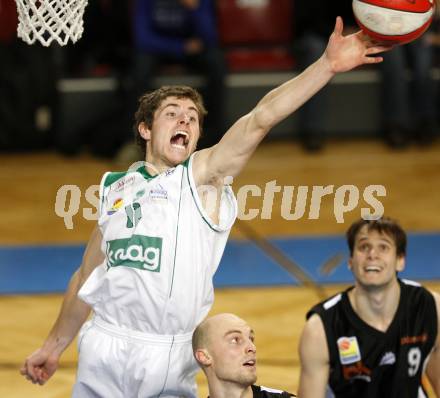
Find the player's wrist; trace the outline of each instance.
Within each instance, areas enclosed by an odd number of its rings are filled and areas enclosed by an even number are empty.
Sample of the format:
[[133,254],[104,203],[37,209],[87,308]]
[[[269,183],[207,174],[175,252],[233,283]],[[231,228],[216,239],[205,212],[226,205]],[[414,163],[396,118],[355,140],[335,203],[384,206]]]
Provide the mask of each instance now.
[[319,75],[328,77],[329,81],[337,72],[337,63],[330,58],[326,50],[323,55],[318,59],[317,63],[319,70]]
[[54,357],[59,358],[64,351],[70,343],[71,339],[65,337],[59,336],[55,336],[51,337],[51,335],[44,343],[41,349],[45,352],[52,357]]

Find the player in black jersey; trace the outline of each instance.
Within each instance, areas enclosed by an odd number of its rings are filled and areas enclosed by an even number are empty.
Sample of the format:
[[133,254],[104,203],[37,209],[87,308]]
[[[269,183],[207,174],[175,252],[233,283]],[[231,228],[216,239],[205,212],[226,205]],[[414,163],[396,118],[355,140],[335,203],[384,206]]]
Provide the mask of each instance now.
[[208,382],[210,398],[287,398],[295,395],[282,391],[254,385],[257,379],[256,370],[256,347],[254,343],[254,332],[246,322],[233,314],[220,314],[206,319],[195,329],[192,340],[194,355],[197,361],[206,375]]
[[436,395],[440,397],[440,295],[428,291],[417,283],[398,279],[397,272],[402,271],[405,265],[406,245],[406,234],[394,220],[384,218],[375,221],[359,220],[352,225],[346,233],[350,252],[349,266],[355,278],[354,286],[313,307],[307,314],[307,321],[300,340],[301,375],[298,395],[302,398],[322,398],[326,397],[347,398],[418,398],[428,397],[421,381],[425,372]]

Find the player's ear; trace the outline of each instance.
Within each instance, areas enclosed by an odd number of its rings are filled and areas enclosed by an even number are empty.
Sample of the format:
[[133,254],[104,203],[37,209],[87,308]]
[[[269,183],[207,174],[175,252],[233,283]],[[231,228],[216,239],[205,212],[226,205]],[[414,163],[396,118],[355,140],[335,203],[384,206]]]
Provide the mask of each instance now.
[[397,258],[396,271],[399,272],[403,271],[405,267],[405,256],[401,255],[403,256],[398,256]]
[[148,141],[151,139],[151,131],[148,127],[145,122],[141,122],[138,126],[138,131],[142,138]]
[[348,267],[351,271],[352,269],[352,257],[349,257],[348,262]]
[[208,351],[205,349],[197,349],[194,355],[198,363],[202,366],[209,366],[212,362],[211,356],[210,356]]

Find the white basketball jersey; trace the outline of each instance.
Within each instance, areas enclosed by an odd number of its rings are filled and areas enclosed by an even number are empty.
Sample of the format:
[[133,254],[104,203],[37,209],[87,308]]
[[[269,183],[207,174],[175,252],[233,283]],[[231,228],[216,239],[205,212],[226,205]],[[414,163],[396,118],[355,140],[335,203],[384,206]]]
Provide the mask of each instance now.
[[122,173],[106,173],[101,181],[100,192],[100,210],[99,225],[103,236],[102,249],[106,256],[105,262],[95,269],[79,291],[79,297],[93,307],[95,314],[106,322],[130,329],[155,334],[181,334],[191,332],[207,314],[213,302],[213,286],[212,279],[222,256],[229,233],[237,214],[237,204],[230,186],[225,186],[221,198],[219,225],[212,224],[201,204],[193,178],[192,157],[186,162],[153,177],[146,172],[145,167]]

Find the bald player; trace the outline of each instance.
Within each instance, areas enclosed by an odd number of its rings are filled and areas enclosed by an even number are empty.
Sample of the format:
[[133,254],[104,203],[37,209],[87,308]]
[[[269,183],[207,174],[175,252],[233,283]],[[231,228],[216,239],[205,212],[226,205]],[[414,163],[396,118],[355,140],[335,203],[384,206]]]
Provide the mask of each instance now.
[[192,340],[194,356],[207,378],[210,398],[285,398],[295,396],[287,392],[255,385],[257,379],[255,333],[249,325],[242,319],[233,314],[223,313],[206,319],[195,329]]

